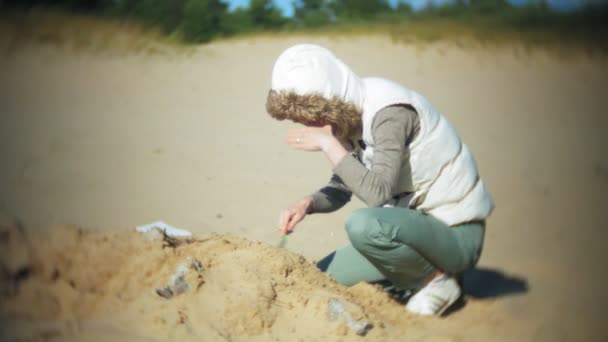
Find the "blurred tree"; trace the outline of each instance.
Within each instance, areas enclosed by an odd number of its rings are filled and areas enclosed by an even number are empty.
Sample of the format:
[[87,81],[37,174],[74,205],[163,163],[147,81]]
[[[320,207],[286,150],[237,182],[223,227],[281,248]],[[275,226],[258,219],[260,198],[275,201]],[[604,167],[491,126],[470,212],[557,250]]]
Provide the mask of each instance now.
[[217,35],[223,33],[222,20],[225,16],[227,9],[227,5],[219,0],[187,0],[183,8],[182,19],[179,29],[185,40],[193,42],[207,42]]
[[292,27],[315,27],[332,24],[336,22],[362,24],[358,21],[372,21],[382,23],[400,23],[405,18],[440,18],[448,20],[456,20],[480,30],[492,28],[556,34],[560,37],[581,39],[608,46],[608,2],[596,0],[582,0],[579,8],[570,12],[555,12],[546,0],[528,0],[524,6],[513,6],[510,0],[455,0],[439,2],[427,0],[428,8],[414,12],[406,0],[398,0],[396,8],[391,8],[388,0],[293,0],[294,18],[285,18],[272,0],[251,0],[248,8],[239,8],[229,12],[225,0],[0,0],[0,10],[5,11],[20,11],[32,8],[55,8],[73,13],[108,14],[129,20],[137,20],[169,34],[178,33],[187,41],[204,42],[219,36],[264,29],[276,29]]
[[269,29],[278,28],[284,26],[287,21],[282,15],[281,11],[278,9],[272,0],[250,0],[249,13],[251,18],[252,24],[256,27],[264,29]]
[[328,8],[326,0],[300,0],[293,3],[294,9],[294,21],[301,26],[312,27],[322,26],[330,22],[332,15],[330,9]]
[[[505,0],[468,0],[468,8],[472,11],[482,14],[498,14],[502,11],[508,10],[514,8]],[[458,1],[459,5],[466,6],[465,1]]]
[[117,15],[135,18],[151,26],[159,27],[163,32],[170,33],[174,32],[182,21],[183,10],[186,0],[115,0],[111,12]]
[[338,20],[361,19],[370,19],[383,12],[388,12],[393,10],[387,0],[330,0],[329,6],[333,11]]
[[397,13],[407,15],[411,15],[414,13],[413,8],[411,4],[407,2],[398,2],[394,10]]
[[238,8],[230,12],[226,12],[223,17],[221,21],[222,30],[225,34],[230,35],[253,30],[253,24],[251,16],[248,9]]
[[61,7],[70,9],[81,10],[86,10],[88,11],[101,9],[107,5],[107,0],[0,0],[0,7],[17,7],[22,7],[29,8],[34,6],[45,7]]

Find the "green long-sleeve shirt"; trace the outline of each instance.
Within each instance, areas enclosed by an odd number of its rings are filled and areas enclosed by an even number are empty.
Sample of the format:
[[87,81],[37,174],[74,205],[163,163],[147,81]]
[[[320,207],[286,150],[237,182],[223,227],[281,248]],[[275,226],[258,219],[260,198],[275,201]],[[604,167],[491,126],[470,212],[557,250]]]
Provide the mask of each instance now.
[[[409,145],[419,132],[419,122],[418,115],[412,107],[406,106],[390,106],[377,113],[372,124],[372,135],[375,143],[374,152],[370,169],[366,168],[353,154],[346,155],[333,169],[333,176],[327,185],[312,195],[313,201],[312,212],[332,212],[342,207],[350,200],[353,193],[370,207],[375,207],[384,205],[394,196],[408,193],[413,191],[411,184],[411,174],[409,164]],[[408,173],[409,177],[403,177],[403,173]]]

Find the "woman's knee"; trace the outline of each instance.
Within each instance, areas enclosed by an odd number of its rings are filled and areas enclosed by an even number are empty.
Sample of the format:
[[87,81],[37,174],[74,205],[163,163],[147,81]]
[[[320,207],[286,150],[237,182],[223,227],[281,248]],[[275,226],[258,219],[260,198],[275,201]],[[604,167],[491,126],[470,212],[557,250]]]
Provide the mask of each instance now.
[[378,208],[366,208],[362,209],[359,209],[350,214],[346,221],[345,227],[349,238],[352,244],[356,249],[360,250],[366,246],[372,245],[374,244],[371,238],[371,232],[378,223],[378,214],[376,210]]
[[[401,238],[403,231],[409,229],[409,225],[404,223],[409,223],[408,215],[411,214],[406,210],[400,210],[398,219],[390,216],[395,216],[394,208],[365,208],[354,211],[348,218],[345,225],[347,233],[352,244],[360,253],[365,254],[378,248],[383,250],[400,246],[409,247],[412,242],[407,239]],[[404,234],[407,236],[412,234]]]
[[395,239],[399,230],[401,227],[386,219],[386,208],[366,208],[354,211],[346,221],[346,231],[353,246],[360,252],[365,254],[365,250],[381,248],[394,247],[402,244]]

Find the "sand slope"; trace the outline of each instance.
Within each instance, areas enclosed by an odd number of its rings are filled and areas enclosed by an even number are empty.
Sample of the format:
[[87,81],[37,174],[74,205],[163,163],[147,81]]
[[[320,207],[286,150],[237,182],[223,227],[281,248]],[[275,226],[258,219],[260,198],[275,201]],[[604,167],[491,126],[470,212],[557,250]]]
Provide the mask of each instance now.
[[[105,340],[109,338],[149,340],[211,341],[324,340],[356,340],[360,337],[341,320],[329,319],[328,302],[333,299],[341,302],[353,320],[370,323],[366,338],[370,340],[396,339],[403,335],[409,319],[401,306],[389,299],[381,289],[365,284],[349,288],[338,286],[302,256],[258,242],[251,242],[234,236],[218,235],[194,239],[187,244],[175,247],[134,232],[108,233],[86,231],[76,227],[55,226],[50,230],[31,234],[11,227],[1,227],[3,254],[0,265],[3,271],[2,304],[0,314],[3,320],[2,339],[44,338],[55,337],[84,340]],[[168,299],[158,296],[155,289],[164,287],[180,264],[190,265],[195,259],[201,262],[202,271],[189,270],[184,277],[189,289]]]
[[[331,176],[328,162],[320,155],[289,151],[282,140],[289,124],[274,122],[263,111],[273,60],[285,47],[301,41],[315,41],[330,47],[362,76],[387,76],[426,95],[452,122],[475,154],[481,173],[498,205],[489,223],[479,270],[468,275],[466,305],[443,320],[396,318],[391,326],[413,339],[560,341],[608,339],[602,311],[608,302],[605,203],[608,202],[608,146],[605,94],[608,88],[608,60],[602,56],[575,53],[561,56],[542,50],[527,51],[520,47],[460,46],[441,42],[416,46],[395,44],[385,37],[243,39],[196,48],[191,54],[106,54],[34,45],[3,54],[0,66],[0,212],[21,219],[30,232],[67,223],[103,231],[129,231],[136,225],[161,219],[202,236],[214,231],[274,244],[279,240],[274,227],[279,209],[316,189]],[[307,257],[306,265],[347,242],[342,225],[351,210],[364,205],[356,200],[337,214],[310,216],[290,239],[286,248]],[[87,310],[97,315],[110,315],[107,323],[96,317],[91,323],[79,323],[69,329],[127,336],[115,312],[84,305],[76,321],[89,322]],[[157,246],[142,255],[170,260],[160,275],[143,276],[153,288],[178,261]],[[289,340],[283,333],[291,321],[268,310],[274,328],[262,330],[262,338],[273,336]],[[385,307],[356,302],[373,319],[391,321],[381,314]],[[251,247],[228,258],[252,263]],[[166,321],[175,325],[177,309],[162,311]],[[318,327],[323,339],[335,332],[329,324]],[[125,238],[124,249],[137,248],[139,239]],[[302,306],[295,310],[311,316],[324,315]],[[152,303],[160,304],[154,293],[142,292]],[[123,279],[116,286],[141,288]],[[381,338],[380,329],[370,331],[370,339]],[[269,264],[273,252],[260,251]],[[239,270],[244,270],[239,262],[224,261]],[[223,320],[213,331],[226,331]],[[113,249],[105,247],[98,251],[101,257]],[[306,334],[315,329],[302,329],[295,335]],[[171,338],[162,328],[158,336]],[[374,292],[361,298],[379,298]],[[249,246],[247,242],[232,242],[233,245]]]

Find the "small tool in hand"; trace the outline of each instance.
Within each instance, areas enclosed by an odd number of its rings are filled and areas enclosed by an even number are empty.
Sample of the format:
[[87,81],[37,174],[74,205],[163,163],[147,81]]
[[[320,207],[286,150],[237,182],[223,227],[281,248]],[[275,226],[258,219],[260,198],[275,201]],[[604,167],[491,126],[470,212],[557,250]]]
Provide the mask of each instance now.
[[283,235],[282,235],[278,244],[277,245],[278,248],[284,248],[287,242],[287,234]]

